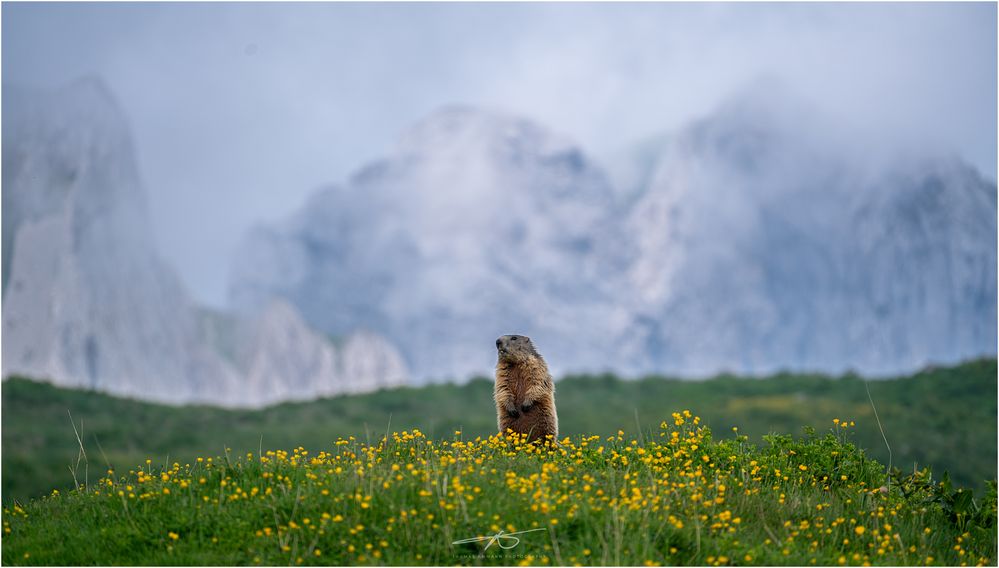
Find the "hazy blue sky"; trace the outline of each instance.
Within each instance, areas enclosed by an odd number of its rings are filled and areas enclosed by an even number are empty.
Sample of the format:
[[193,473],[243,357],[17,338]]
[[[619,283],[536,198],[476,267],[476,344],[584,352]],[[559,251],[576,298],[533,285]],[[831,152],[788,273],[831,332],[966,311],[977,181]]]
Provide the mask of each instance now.
[[230,251],[251,223],[279,218],[298,206],[316,186],[338,181],[391,146],[400,131],[438,106],[457,102],[488,106],[531,117],[571,137],[599,159],[609,161],[636,142],[676,128],[706,112],[734,90],[760,74],[777,76],[829,113],[866,128],[957,153],[996,179],[996,4],[884,4],[253,4],[3,3],[2,80],[35,86],[57,86],[87,73],[104,77],[131,119],[161,250],[202,302],[223,305]]

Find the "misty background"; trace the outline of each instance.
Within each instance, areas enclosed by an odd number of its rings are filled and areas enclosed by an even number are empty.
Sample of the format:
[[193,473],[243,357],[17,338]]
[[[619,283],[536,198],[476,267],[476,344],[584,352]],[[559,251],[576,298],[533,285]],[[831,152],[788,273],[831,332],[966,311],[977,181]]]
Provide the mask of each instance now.
[[482,376],[495,364],[494,338],[507,332],[532,336],[556,376],[587,372],[703,378],[726,372],[755,376],[787,370],[886,377],[996,354],[996,8],[985,4],[93,4],[6,4],[3,9],[3,373],[151,400],[251,406]]
[[315,188],[345,179],[362,165],[384,154],[406,128],[442,105],[457,103],[495,109],[536,120],[573,140],[605,166],[625,191],[629,184],[628,154],[637,146],[707,114],[738,89],[762,76],[775,78],[862,136],[850,142],[872,147],[912,145],[923,151],[958,155],[994,182],[996,175],[996,7],[993,3],[791,4],[386,4],[4,3],[3,8],[3,81],[53,89],[93,73],[105,80],[131,125],[158,248],[201,304],[225,307],[230,257],[252,224],[282,218],[298,208]]
[[[750,437],[830,428],[833,419],[857,421],[857,443],[881,462],[946,470],[967,488],[995,478],[997,302],[997,9],[995,3],[558,3],[396,4],[384,3],[7,3],[2,3],[2,256],[3,494],[9,499],[42,495],[73,483],[66,469],[84,444],[116,466],[193,458],[223,448],[259,452],[261,447],[328,447],[331,438],[418,427],[432,437],[461,430],[468,439],[496,432],[491,375],[497,335],[531,335],[557,380],[561,434],[635,433],[687,407],[721,436],[734,426]],[[79,420],[82,443],[64,421]]]

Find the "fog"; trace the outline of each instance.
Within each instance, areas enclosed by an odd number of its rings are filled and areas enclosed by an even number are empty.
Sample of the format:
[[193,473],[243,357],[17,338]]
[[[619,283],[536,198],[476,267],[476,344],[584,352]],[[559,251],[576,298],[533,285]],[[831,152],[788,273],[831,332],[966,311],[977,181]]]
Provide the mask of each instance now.
[[317,186],[339,181],[392,146],[401,131],[441,105],[460,103],[487,106],[530,117],[570,137],[608,167],[641,141],[669,132],[710,111],[734,91],[762,75],[778,78],[834,118],[865,136],[957,154],[996,180],[996,4],[374,4],[110,4],[6,3],[2,5],[2,81],[53,88],[86,74],[103,76],[131,120],[160,250],[202,303],[223,306],[231,251],[252,223],[275,219],[297,208]]

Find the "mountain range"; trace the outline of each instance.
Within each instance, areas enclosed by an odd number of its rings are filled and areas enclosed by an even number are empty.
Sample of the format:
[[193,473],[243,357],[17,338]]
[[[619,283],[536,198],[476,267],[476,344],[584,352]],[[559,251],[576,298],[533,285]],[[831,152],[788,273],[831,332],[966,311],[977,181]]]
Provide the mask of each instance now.
[[201,402],[230,406],[259,406],[279,401],[369,390],[406,383],[408,372],[396,350],[377,334],[352,329],[338,346],[308,327],[292,306],[276,297],[256,312],[240,315],[210,313],[195,305],[174,270],[160,259],[151,240],[147,207],[127,121],[103,82],[88,77],[53,93],[3,86],[3,258],[2,365],[4,378],[16,374],[42,378],[60,386],[81,387],[122,395],[173,403]]
[[756,375],[782,369],[886,375],[996,352],[996,186],[959,159],[897,151],[855,138],[787,90],[747,88],[707,116],[643,149],[634,187],[623,187],[578,146],[532,121],[495,111],[463,107],[442,108],[408,130],[385,157],[358,170],[346,183],[320,189],[291,217],[254,228],[233,260],[230,295],[234,310],[253,310],[275,294],[296,305],[311,325],[330,334],[364,325],[383,334],[400,347],[417,380],[487,374],[493,362],[492,338],[508,332],[531,335],[556,373],[611,370],[628,374],[661,373],[698,378],[724,371]]
[[489,373],[495,359],[493,340],[504,333],[530,334],[555,373],[612,371],[632,376],[654,372],[695,378],[724,371],[753,375],[781,369],[889,375],[996,353],[996,184],[956,157],[914,154],[861,139],[781,89],[744,89],[710,114],[635,151],[634,182],[626,185],[572,141],[531,120],[496,110],[459,106],[443,107],[409,128],[386,154],[339,183],[317,189],[293,215],[254,226],[231,259],[230,308],[222,312],[197,306],[173,269],[160,259],[150,234],[148,209],[127,120],[102,81],[88,78],[51,93],[3,85],[3,376],[19,374],[118,394],[167,402],[253,406]]

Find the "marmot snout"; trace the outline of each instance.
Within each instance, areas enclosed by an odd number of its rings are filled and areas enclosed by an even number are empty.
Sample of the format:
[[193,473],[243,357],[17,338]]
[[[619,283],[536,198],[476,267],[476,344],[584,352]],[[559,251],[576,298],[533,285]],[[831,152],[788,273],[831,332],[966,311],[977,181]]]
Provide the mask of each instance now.
[[557,439],[558,433],[557,415],[554,400],[554,384],[545,362],[528,337],[521,335],[504,335],[496,340],[498,356],[494,394],[497,410],[497,417],[500,433],[505,433],[507,429],[527,436],[530,441],[543,440],[550,435],[553,441]]

